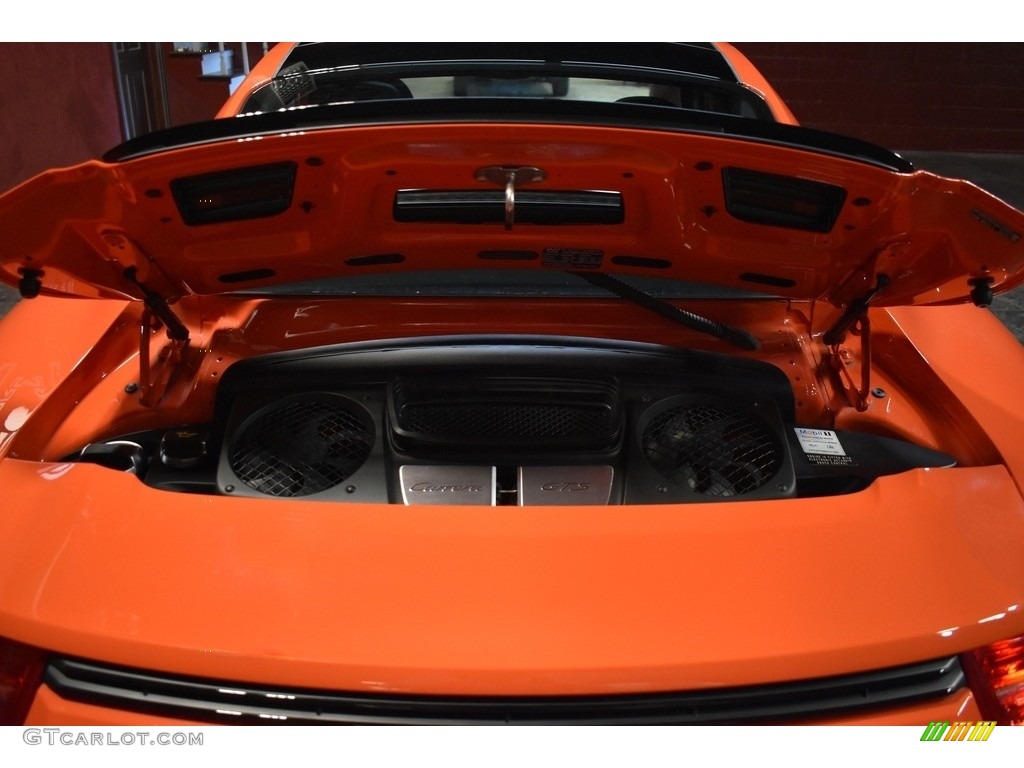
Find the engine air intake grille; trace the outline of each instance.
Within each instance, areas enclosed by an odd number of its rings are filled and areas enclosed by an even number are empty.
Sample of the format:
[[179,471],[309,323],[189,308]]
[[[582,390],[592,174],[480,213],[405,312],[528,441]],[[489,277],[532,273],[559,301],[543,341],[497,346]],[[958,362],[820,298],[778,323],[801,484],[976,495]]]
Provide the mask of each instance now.
[[444,433],[463,438],[484,438],[497,434],[512,438],[556,438],[591,435],[607,429],[607,414],[595,410],[569,404],[479,403],[475,404],[424,404],[408,408],[404,414],[403,427],[414,432],[440,434]]
[[705,496],[737,496],[757,490],[768,482],[781,467],[781,452],[768,430],[754,417],[733,407],[715,402],[692,402],[667,409],[653,418],[643,432],[642,441],[644,454],[650,464],[664,477],[679,486]]
[[230,451],[230,467],[239,480],[260,493],[280,497],[306,496],[326,490],[346,480],[366,461],[372,448],[374,433],[371,420],[362,408],[347,399],[324,394],[289,398],[260,409],[243,423],[232,443]]
[[394,386],[392,394],[392,422],[396,437],[404,444],[439,445],[456,443],[476,447],[553,447],[600,448],[613,444],[619,433],[618,389],[613,382],[589,382],[542,380],[510,380],[489,378],[462,382],[400,382]]

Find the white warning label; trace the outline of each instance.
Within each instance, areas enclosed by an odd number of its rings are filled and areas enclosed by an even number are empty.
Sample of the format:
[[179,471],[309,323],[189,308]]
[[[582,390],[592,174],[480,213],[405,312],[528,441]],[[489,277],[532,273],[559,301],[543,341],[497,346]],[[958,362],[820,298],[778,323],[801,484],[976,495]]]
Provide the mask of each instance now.
[[832,456],[847,456],[835,431],[829,430],[796,427],[795,430],[801,447],[805,453]]

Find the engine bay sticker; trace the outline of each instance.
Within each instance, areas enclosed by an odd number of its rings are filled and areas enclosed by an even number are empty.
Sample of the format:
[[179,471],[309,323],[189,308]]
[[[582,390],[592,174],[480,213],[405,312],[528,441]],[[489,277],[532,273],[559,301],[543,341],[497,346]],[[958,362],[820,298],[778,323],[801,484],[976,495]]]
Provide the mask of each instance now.
[[796,433],[801,446],[805,453],[824,454],[828,455],[845,456],[846,454],[835,432],[831,430],[826,430],[796,427]]
[[808,461],[813,464],[824,465],[854,465],[853,461],[844,450],[836,432],[829,430],[796,427],[795,432]]
[[599,269],[603,260],[603,251],[595,249],[545,248],[542,255],[542,263],[544,267],[563,269]]

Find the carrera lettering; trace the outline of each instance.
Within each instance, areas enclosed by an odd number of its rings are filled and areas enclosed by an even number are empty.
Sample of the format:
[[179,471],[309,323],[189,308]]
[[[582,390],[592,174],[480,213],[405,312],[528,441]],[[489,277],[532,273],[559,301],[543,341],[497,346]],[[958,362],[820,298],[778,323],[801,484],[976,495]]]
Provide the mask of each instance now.
[[482,491],[482,487],[475,485],[437,485],[426,482],[421,482],[413,485],[408,488],[409,491],[425,493],[478,493]]

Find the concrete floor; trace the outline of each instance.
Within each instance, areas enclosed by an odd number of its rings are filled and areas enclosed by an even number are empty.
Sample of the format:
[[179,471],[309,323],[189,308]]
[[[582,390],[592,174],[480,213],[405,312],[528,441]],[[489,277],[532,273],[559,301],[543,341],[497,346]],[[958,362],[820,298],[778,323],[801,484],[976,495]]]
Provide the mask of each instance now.
[[[969,180],[1018,208],[1024,211],[1024,155],[1015,155],[984,153],[948,153],[907,151],[900,153],[918,167],[941,175]],[[1024,287],[996,298],[991,309],[1014,333],[1019,340],[1024,344]],[[0,285],[0,318],[18,301],[18,293],[5,285]]]

